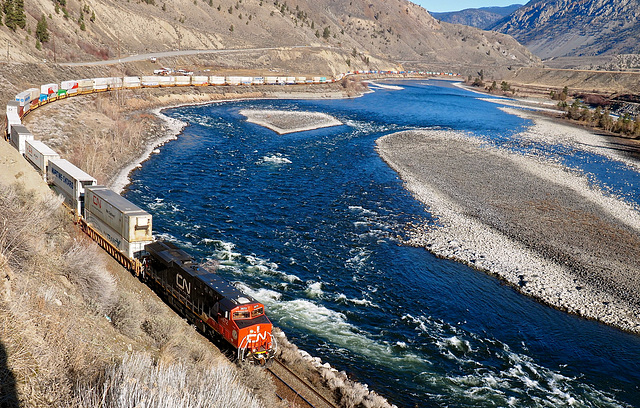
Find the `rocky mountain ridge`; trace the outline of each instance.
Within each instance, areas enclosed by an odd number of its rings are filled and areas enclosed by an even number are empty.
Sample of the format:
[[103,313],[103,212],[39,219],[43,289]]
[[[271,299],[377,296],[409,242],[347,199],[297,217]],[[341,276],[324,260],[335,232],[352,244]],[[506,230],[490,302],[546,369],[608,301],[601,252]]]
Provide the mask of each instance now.
[[482,29],[486,29],[515,11],[523,5],[521,4],[513,4],[513,5],[502,7],[493,7],[471,8],[453,12],[430,12],[431,15],[438,20],[454,24],[461,24],[479,28]]
[[640,45],[637,41],[640,30],[640,0],[533,0],[490,28],[500,32],[510,34],[542,59],[571,56],[588,57],[592,56],[640,53]]
[[[0,27],[0,41],[8,45],[4,60],[10,62],[61,62],[98,60],[151,52],[184,49],[247,49],[267,47],[283,48],[247,61],[259,67],[290,67],[310,56],[309,52],[296,46],[316,46],[311,56],[317,60],[316,65],[321,73],[346,71],[350,69],[386,69],[398,67],[397,62],[439,69],[463,63],[485,67],[526,66],[538,64],[538,59],[509,36],[436,21],[424,8],[404,0],[352,0],[348,2],[297,0],[177,0],[170,2],[151,0],[123,2],[112,0],[45,0],[41,1],[27,0],[24,5],[27,26],[13,30],[5,26]],[[45,16],[50,39],[38,45],[36,38],[37,24]]]

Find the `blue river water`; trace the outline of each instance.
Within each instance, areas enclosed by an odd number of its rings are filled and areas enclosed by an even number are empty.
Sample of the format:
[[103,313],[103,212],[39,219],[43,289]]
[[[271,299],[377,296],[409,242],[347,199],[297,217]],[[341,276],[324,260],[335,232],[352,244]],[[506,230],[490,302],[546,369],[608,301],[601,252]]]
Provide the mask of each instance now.
[[[498,280],[456,262],[439,259],[423,249],[404,246],[399,239],[409,222],[433,223],[428,210],[403,188],[403,182],[375,153],[375,139],[387,134],[413,128],[453,129],[479,136],[519,153],[535,152],[583,172],[594,184],[631,203],[640,204],[640,175],[633,168],[593,153],[572,148],[519,141],[516,135],[532,123],[499,110],[497,105],[477,99],[477,95],[435,80],[399,82],[402,90],[379,89],[360,98],[344,100],[249,100],[169,109],[164,114],[189,123],[177,140],[167,143],[134,173],[125,196],[153,214],[155,235],[175,242],[200,260],[217,260],[219,273],[265,304],[269,316],[298,346],[362,382],[400,407],[557,406],[596,407],[640,406],[640,337],[554,310],[521,295]],[[342,126],[281,135],[249,122],[238,112],[243,109],[288,110],[329,113],[343,122]]]

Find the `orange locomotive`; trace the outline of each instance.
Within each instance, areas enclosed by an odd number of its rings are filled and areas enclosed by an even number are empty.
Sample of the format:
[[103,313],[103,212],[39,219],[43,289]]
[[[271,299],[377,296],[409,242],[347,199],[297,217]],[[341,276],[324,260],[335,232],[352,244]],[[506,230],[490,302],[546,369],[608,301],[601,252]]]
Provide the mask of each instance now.
[[155,284],[167,298],[172,305],[205,334],[215,332],[227,341],[237,352],[237,358],[241,361],[248,360],[263,364],[267,363],[274,356],[277,344],[271,334],[272,325],[264,312],[264,305],[240,291],[215,274],[201,268],[187,253],[171,243],[162,241],[157,241],[144,246],[148,255],[143,257],[143,278]]

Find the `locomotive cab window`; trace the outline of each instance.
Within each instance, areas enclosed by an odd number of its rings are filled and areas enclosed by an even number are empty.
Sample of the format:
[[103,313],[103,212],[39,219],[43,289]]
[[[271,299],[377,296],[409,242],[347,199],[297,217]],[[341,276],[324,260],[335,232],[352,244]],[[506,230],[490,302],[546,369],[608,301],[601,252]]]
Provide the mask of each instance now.
[[233,313],[233,318],[234,320],[239,319],[248,319],[251,317],[249,311],[237,311]]
[[264,314],[264,310],[263,307],[256,307],[251,313],[251,317],[253,318],[261,315]]

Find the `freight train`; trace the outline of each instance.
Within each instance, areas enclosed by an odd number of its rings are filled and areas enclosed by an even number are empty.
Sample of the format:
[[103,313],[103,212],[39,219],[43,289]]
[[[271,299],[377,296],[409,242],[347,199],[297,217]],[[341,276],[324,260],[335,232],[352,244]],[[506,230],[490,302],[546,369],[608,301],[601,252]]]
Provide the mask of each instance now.
[[156,75],[78,79],[46,84],[20,92],[6,106],[5,137],[40,173],[56,192],[64,197],[64,204],[73,215],[75,222],[94,240],[124,266],[151,286],[203,333],[216,335],[223,339],[236,351],[238,360],[248,360],[264,364],[274,356],[277,345],[271,334],[272,325],[265,313],[264,305],[244,294],[214,274],[197,265],[192,257],[171,243],[153,240],[152,231],[152,216],[106,187],[97,185],[96,179],[60,156],[43,142],[36,140],[28,129],[22,125],[22,120],[28,113],[41,106],[71,96],[124,89],[188,86],[263,85],[283,85],[320,84],[334,82],[352,74],[397,75],[415,74],[422,75],[458,76],[456,74],[431,72],[377,71],[360,71],[343,73],[333,78],[321,77],[268,76],[263,77],[226,76],[164,75],[171,71],[164,69]]
[[[97,185],[96,179],[66,160],[44,143],[35,139],[32,133],[20,122],[25,114],[36,107],[53,100],[50,95],[56,95],[56,90],[72,87],[74,95],[88,88],[90,82],[95,93],[104,86],[123,85],[127,81],[112,79],[104,81],[96,79],[63,82],[59,88],[56,84],[43,85],[41,90],[35,88],[20,93],[7,106],[7,139],[47,181],[55,192],[64,198],[64,204],[72,214],[75,223],[119,262],[151,287],[204,334],[222,340],[232,348],[238,360],[266,364],[274,357],[277,347],[276,340],[271,336],[272,324],[265,314],[264,305],[240,291],[217,275],[200,267],[191,256],[171,243],[154,240],[152,233],[152,216],[107,187]],[[36,98],[35,93],[42,90],[46,91]]]

